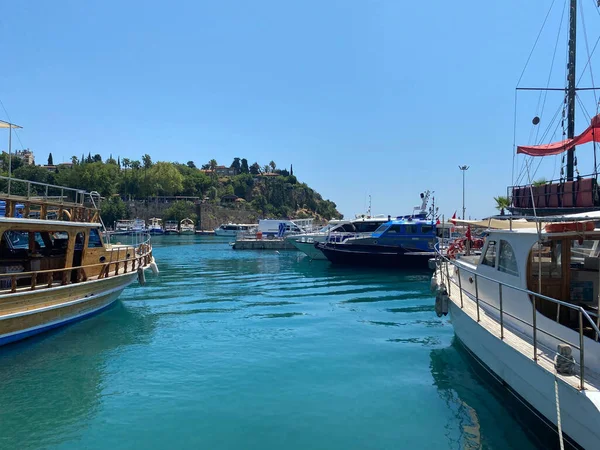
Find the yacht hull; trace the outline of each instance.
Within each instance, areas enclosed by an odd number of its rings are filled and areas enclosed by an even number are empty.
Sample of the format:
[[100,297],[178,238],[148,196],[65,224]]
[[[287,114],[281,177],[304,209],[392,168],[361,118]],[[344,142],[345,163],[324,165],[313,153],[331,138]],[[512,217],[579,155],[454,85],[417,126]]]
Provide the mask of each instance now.
[[137,280],[138,275],[135,271],[129,273],[102,279],[34,291],[0,296],[2,307],[0,311],[0,346],[13,342],[83,319],[98,313],[110,307],[126,287]]
[[[536,411],[553,429],[557,429],[557,413],[555,389],[555,376],[511,346],[489,332],[451,300],[449,308],[456,336],[470,353],[500,381]],[[600,399],[597,392],[579,391],[557,378],[563,436],[584,448],[598,448],[600,441],[600,430],[597,425],[600,418]],[[558,447],[558,434],[556,440]]]
[[429,269],[428,261],[432,256],[430,252],[416,253],[412,253],[398,247],[371,245],[353,245],[345,244],[337,245],[319,244],[318,247],[332,264],[337,264],[372,267],[390,267],[420,269]]
[[306,254],[310,259],[315,260],[327,260],[327,258],[320,249],[315,247],[315,242],[302,242],[290,239],[290,242],[300,251]]

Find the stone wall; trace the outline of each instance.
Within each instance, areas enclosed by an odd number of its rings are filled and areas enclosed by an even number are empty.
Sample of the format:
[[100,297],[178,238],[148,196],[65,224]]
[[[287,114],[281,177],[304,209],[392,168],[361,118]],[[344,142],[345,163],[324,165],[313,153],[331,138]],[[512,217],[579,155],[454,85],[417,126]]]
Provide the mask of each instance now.
[[[252,209],[246,204],[217,205],[206,203],[202,203],[194,204],[190,203],[190,214],[195,213],[198,219],[197,229],[206,230],[211,230],[223,223],[258,223],[259,213]],[[136,200],[127,202],[130,218],[140,218],[147,221],[153,217],[158,217],[164,219],[164,211],[171,206],[171,202],[164,202],[142,201]],[[105,224],[109,227],[113,224]]]

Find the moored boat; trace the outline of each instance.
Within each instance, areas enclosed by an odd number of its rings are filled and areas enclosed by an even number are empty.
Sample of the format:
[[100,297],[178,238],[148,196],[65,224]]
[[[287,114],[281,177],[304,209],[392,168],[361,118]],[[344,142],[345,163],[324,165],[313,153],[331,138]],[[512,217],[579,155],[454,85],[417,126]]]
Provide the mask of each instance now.
[[[123,290],[134,281],[145,282],[144,270],[152,268],[157,271],[149,238],[135,246],[110,244],[104,241],[96,200],[79,190],[60,187],[65,197],[58,201],[35,195],[21,196],[8,192],[0,195],[6,199],[6,216],[0,218],[0,345],[19,340],[84,318],[99,312],[113,304]],[[43,192],[47,185],[14,179],[8,186],[21,187],[17,192]],[[24,203],[26,212],[23,218],[15,218],[13,212],[17,202]],[[38,211],[40,219],[29,219],[29,212]],[[51,209],[60,220],[47,220]]]
[[164,234],[169,235],[175,234],[179,234],[178,222],[175,220],[167,220],[165,224],[165,230]]
[[351,237],[340,243],[334,242],[327,242],[315,244],[332,263],[340,264],[380,267],[401,267],[428,268],[428,260],[434,256],[434,247],[437,241],[435,222],[410,218],[394,220],[384,223],[374,232],[368,236]]
[[[436,311],[440,314],[450,313],[456,335],[473,356],[559,433],[556,440],[564,439],[584,448],[596,448],[600,440],[600,350],[599,336],[600,229],[590,230],[590,224],[568,218],[544,218],[536,220],[530,228],[510,229],[490,229],[481,255],[461,256],[456,260],[439,255],[432,286],[436,289]],[[590,219],[600,218],[596,212]],[[551,223],[545,226],[541,220]]]
[[230,223],[226,224],[221,224],[218,228],[214,229],[214,234],[217,236],[222,236],[235,237],[239,234],[244,234],[255,228],[258,225],[248,224],[237,224]]
[[189,218],[184,218],[180,223],[180,233],[183,234],[195,234],[195,226],[194,221]]
[[151,234],[164,234],[164,229],[162,224],[162,220],[159,218],[154,217],[149,219],[148,232]]

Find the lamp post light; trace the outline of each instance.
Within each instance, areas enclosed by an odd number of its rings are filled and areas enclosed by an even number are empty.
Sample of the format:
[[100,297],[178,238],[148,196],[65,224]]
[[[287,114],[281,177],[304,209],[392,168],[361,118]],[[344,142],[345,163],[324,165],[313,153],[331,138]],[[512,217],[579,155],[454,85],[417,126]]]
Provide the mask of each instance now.
[[465,220],[465,210],[466,212],[465,203],[465,173],[469,168],[469,166],[465,165],[460,166],[459,164],[458,168],[462,171],[462,179],[463,183],[462,190],[462,219]]

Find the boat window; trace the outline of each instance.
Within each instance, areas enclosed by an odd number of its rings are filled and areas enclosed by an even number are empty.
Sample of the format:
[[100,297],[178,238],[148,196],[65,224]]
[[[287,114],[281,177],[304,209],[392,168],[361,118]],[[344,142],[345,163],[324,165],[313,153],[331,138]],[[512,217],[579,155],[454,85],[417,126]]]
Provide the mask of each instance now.
[[422,225],[421,228],[421,232],[424,234],[428,234],[432,233],[433,227],[432,225]]
[[375,232],[378,233],[382,233],[387,227],[386,223],[382,224],[379,222],[356,222],[354,225],[357,232],[362,233],[371,233]]
[[402,226],[399,224],[394,224],[389,227],[386,234],[398,234],[402,232]]
[[496,242],[494,241],[489,241],[486,252],[482,260],[482,264],[488,266],[495,267],[496,255]]
[[[375,233],[379,234],[385,232],[388,227],[388,225],[386,224],[384,224],[380,226],[375,230]],[[357,227],[357,231],[358,230],[361,228]],[[361,223],[360,225],[362,225]]]
[[498,270],[502,272],[510,274],[510,275],[519,276],[517,265],[516,257],[513,250],[512,246],[505,240],[500,240],[500,250],[498,262]]
[[88,248],[92,248],[103,247],[103,246],[98,229],[90,229],[90,233],[89,237]]
[[416,234],[417,232],[417,226],[415,225],[407,225],[406,224],[405,229],[406,234]]

